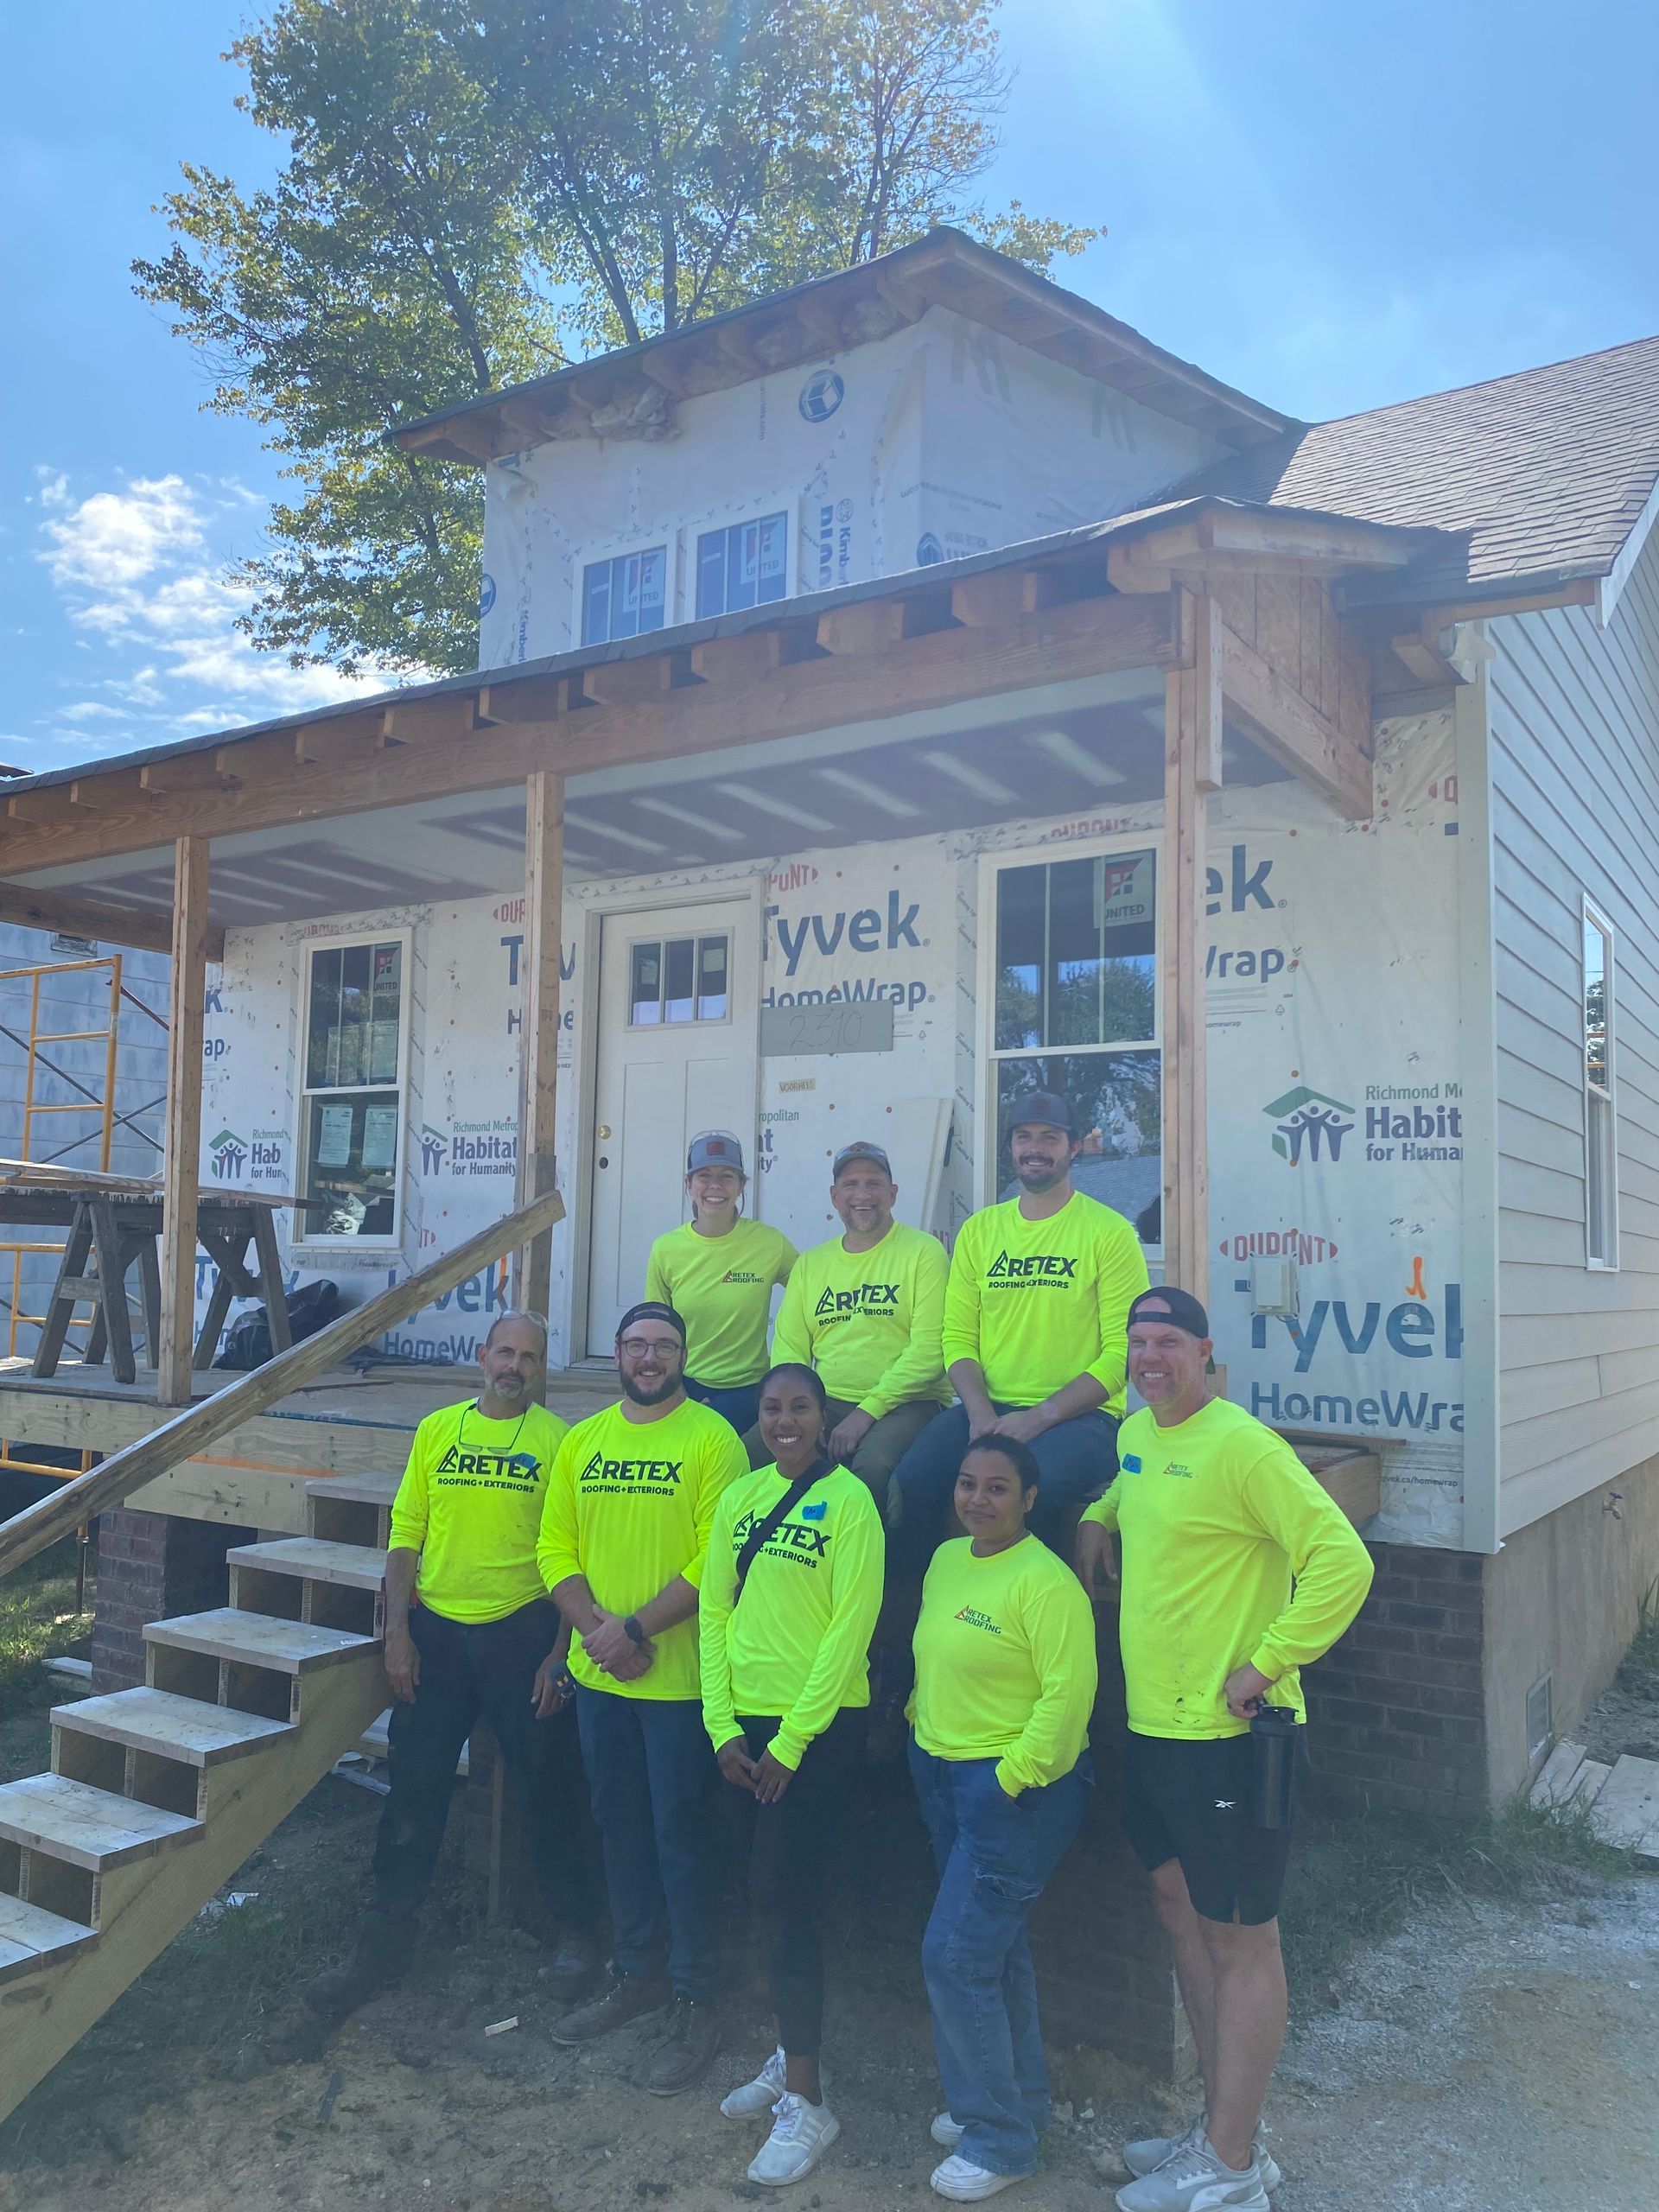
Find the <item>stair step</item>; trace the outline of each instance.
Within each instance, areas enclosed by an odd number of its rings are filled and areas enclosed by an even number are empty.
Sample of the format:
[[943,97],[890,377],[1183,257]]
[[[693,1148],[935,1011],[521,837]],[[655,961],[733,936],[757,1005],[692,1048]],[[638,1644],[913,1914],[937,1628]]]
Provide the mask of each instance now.
[[95,1941],[95,1930],[10,1895],[0,1894],[0,1983],[33,1973],[43,1966],[68,1956]]
[[293,1733],[292,1724],[267,1719],[154,1688],[141,1687],[54,1707],[49,1718],[59,1727],[173,1758],[197,1768],[205,1768],[257,1750],[273,1738]]
[[146,1624],[143,1632],[147,1641],[296,1676],[350,1659],[361,1651],[378,1650],[379,1638],[225,1607]]
[[227,1564],[362,1591],[378,1592],[384,1581],[387,1554],[383,1549],[298,1535],[232,1548],[226,1554]]
[[402,1478],[398,1473],[368,1472],[360,1474],[313,1478],[305,1484],[308,1497],[378,1506],[391,1506]]
[[0,1786],[0,1837],[92,1872],[103,1872],[146,1856],[172,1843],[193,1840],[203,1832],[203,1822],[55,1775],[40,1775]]

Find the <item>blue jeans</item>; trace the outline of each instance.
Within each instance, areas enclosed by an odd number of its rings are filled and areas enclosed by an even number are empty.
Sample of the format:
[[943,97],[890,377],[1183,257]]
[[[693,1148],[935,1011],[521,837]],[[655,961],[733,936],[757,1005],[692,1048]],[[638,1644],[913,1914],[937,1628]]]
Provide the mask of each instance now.
[[715,1997],[718,1974],[717,1885],[714,1860],[714,1793],[717,1773],[699,1701],[632,1697],[577,1685],[576,1715],[594,1818],[599,1827],[611,1910],[613,1959],[626,1974],[653,1976],[662,1971],[662,1930],[668,1923],[667,1967],[674,1988],[702,2003]]
[[[887,1561],[889,1573],[920,1579],[940,1539],[943,1517],[950,1505],[970,1431],[966,1409],[958,1404],[943,1410],[926,1427],[900,1459],[893,1473],[888,1514],[898,1516],[888,1529]],[[1031,1446],[1041,1478],[1030,1530],[1052,1548],[1067,1557],[1067,1511],[1101,1495],[1116,1473],[1116,1419],[1095,1410],[1061,1422],[1040,1434]],[[1015,1409],[999,1402],[999,1414]]]
[[1048,2083],[1027,1929],[1029,1912],[1077,1831],[1092,1774],[1086,1751],[1071,1773],[1010,1800],[996,1781],[994,1759],[948,1762],[922,1751],[912,1736],[909,1752],[911,1770],[942,1880],[924,1937],[923,1957],[938,2069],[948,2109],[963,2130],[958,2155],[993,2172],[1022,2177],[1036,2171],[1038,2136],[1049,2122]]
[[754,1427],[757,1421],[760,1377],[751,1384],[717,1387],[705,1385],[687,1376],[683,1380],[687,1395],[723,1416],[741,1436]]

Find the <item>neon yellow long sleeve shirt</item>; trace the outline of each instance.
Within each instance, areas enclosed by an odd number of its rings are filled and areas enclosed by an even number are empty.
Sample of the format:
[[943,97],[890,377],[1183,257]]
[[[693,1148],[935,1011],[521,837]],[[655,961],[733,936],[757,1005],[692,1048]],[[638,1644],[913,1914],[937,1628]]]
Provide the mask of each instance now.
[[1149,1287],[1144,1253],[1133,1227],[1124,1217],[1079,1192],[1057,1214],[1045,1220],[1027,1221],[1016,1198],[988,1207],[969,1217],[957,1235],[946,1291],[942,1351],[947,1368],[963,1357],[978,1361],[993,1402],[1020,1407],[1034,1406],[1087,1371],[1102,1384],[1104,1409],[1121,1417],[1125,1403],[1128,1310],[1135,1297]]
[[772,1361],[795,1361],[816,1368],[828,1393],[879,1419],[902,1403],[931,1400],[943,1406],[950,1396],[944,1378],[942,1333],[947,1260],[935,1238],[896,1221],[876,1246],[849,1254],[839,1236],[802,1254],[789,1278],[773,1332]]
[[415,1595],[424,1606],[451,1619],[472,1624],[497,1620],[546,1595],[536,1562],[537,1535],[549,1474],[568,1427],[539,1404],[511,1421],[486,1419],[470,1401],[436,1410],[419,1424],[391,1512],[390,1546],[419,1553]]
[[745,1217],[724,1236],[707,1237],[688,1224],[654,1240],[648,1257],[645,1297],[672,1305],[687,1325],[686,1372],[704,1386],[715,1389],[738,1387],[757,1381],[767,1367],[767,1339],[772,1289],[786,1281],[798,1257],[793,1245],[776,1228]]
[[842,1708],[868,1706],[868,1650],[881,1603],[885,1548],[882,1523],[866,1484],[843,1468],[834,1468],[812,1485],[750,1565],[741,1600],[736,1598],[736,1559],[755,1522],[774,1509],[788,1484],[772,1465],[729,1486],[717,1503],[700,1593],[699,1625],[704,1719],[715,1750],[741,1733],[735,1715],[779,1715],[780,1724],[769,1748],[781,1764],[796,1770],[808,1747]]
[[1004,1552],[976,1558],[967,1537],[945,1541],[936,1551],[927,1573],[915,1638],[916,1684],[909,1711],[921,1749],[946,1760],[995,1758],[998,1784],[1012,1797],[1028,1787],[1046,1785],[1071,1770],[1087,1743],[1087,1726],[1098,1685],[1093,1610],[1073,1572],[1035,1537],[1028,1535]]
[[1306,1714],[1298,1670],[1329,1649],[1357,1615],[1373,1580],[1372,1560],[1354,1528],[1281,1437],[1240,1408],[1217,1398],[1185,1421],[1161,1428],[1147,1408],[1130,1415],[1118,1433],[1119,1475],[1082,1518],[1119,1530],[1123,1551],[1120,1635],[1131,1732],[1160,1738],[1217,1738],[1247,1732],[1228,1711],[1222,1686],[1245,1662],[1274,1681],[1268,1701]]
[[[677,1576],[698,1587],[717,1502],[728,1484],[747,1472],[747,1453],[729,1424],[710,1409],[690,1400],[655,1422],[630,1422],[619,1404],[576,1424],[563,1440],[548,1480],[536,1560],[548,1591],[575,1575],[585,1577],[596,1605],[623,1618],[646,1604]],[[656,1657],[645,1675],[621,1681],[588,1659],[579,1631],[572,1634],[569,1664],[575,1680],[591,1688],[650,1700],[698,1698],[697,1624],[692,1617],[655,1637]]]

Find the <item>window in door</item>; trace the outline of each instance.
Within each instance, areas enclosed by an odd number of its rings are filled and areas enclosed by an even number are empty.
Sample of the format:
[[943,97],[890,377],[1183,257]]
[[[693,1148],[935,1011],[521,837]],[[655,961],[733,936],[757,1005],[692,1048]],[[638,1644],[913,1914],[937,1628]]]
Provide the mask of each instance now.
[[307,970],[304,1082],[302,1104],[301,1191],[320,1203],[303,1211],[298,1232],[301,1241],[331,1243],[346,1240],[395,1243],[399,1228],[399,1167],[404,1109],[406,943],[401,937],[312,948]]
[[786,517],[782,512],[699,534],[697,540],[696,615],[700,620],[782,600],[785,595],[787,555]]
[[630,949],[629,1025],[635,1027],[695,1022],[723,1022],[728,1019],[730,966],[730,936],[727,932],[634,941]]
[[1613,1078],[1614,937],[1611,928],[1586,899],[1582,912],[1582,999],[1585,1107],[1586,1265],[1593,1268],[1613,1269],[1618,1267],[1617,1114]]
[[666,617],[668,556],[664,544],[587,564],[583,571],[582,639],[582,645],[612,642],[664,628]]
[[1158,1206],[1161,1187],[1161,1067],[1156,983],[1156,855],[1151,849],[1002,867],[995,878],[995,1004],[992,1020],[992,1097],[997,1117],[995,1196],[1011,1196],[1014,1185],[1007,1139],[1022,1096],[1043,1089],[1066,1097],[1078,1132],[1100,1131],[1073,1168],[1074,1185],[1139,1224],[1144,1243],[1161,1243]]

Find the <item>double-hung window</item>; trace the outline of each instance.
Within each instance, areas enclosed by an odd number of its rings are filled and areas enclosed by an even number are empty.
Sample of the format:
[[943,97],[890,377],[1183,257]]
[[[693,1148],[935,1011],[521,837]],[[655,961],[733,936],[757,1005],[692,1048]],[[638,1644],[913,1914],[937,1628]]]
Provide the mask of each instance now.
[[709,618],[782,600],[785,595],[787,562],[786,516],[782,512],[699,533],[696,550],[696,618]]
[[353,943],[314,946],[306,970],[304,1065],[301,1141],[301,1190],[317,1203],[303,1211],[299,1235],[303,1241],[330,1243],[348,1239],[391,1243],[397,1240],[405,1056],[407,943],[402,937],[390,936]]
[[1156,853],[1140,847],[1079,857],[1000,865],[995,870],[989,1107],[994,1114],[997,1143],[991,1198],[1012,1195],[1014,1186],[1007,1141],[1021,1096],[1040,1089],[1066,1098],[1078,1134],[1100,1130],[1098,1153],[1091,1147],[1073,1168],[1074,1185],[1141,1225],[1144,1242],[1161,1243],[1157,1217],[1161,1185],[1161,1063],[1156,979]]
[[664,544],[587,563],[582,575],[582,643],[585,645],[622,639],[663,629],[667,618],[669,552]]
[[1613,931],[1586,899],[1582,905],[1582,1002],[1585,1112],[1586,1266],[1611,1270],[1618,1266],[1617,1120],[1613,1074],[1613,1039],[1615,988],[1615,950]]

